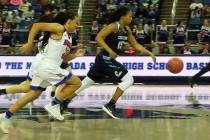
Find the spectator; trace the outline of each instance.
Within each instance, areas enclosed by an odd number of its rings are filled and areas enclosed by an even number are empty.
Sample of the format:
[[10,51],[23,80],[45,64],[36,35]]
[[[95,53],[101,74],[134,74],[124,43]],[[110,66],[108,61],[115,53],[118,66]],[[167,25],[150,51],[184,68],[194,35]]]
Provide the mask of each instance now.
[[76,29],[75,31],[70,33],[70,34],[72,38],[72,46],[77,46],[78,45],[79,33]]
[[34,18],[35,11],[33,9],[31,5],[30,4],[29,9],[28,11],[23,13],[22,16],[24,18],[27,20],[33,20]]
[[21,5],[22,1],[23,0],[9,0],[9,3],[12,5],[17,6]]
[[186,33],[184,25],[183,27],[183,23],[182,21],[178,21],[177,27],[176,28],[173,32],[173,44],[175,48],[175,52],[180,54],[183,49],[183,47],[185,43],[185,35]]
[[197,6],[198,8],[199,9],[201,10],[203,8],[203,4],[198,0],[194,0],[194,1],[195,2],[191,3],[190,8],[190,10],[195,10],[196,8]]
[[147,18],[154,19],[156,16],[156,12],[157,12],[154,6],[152,5],[148,7],[150,8],[147,9]]
[[208,19],[205,19],[203,23],[203,27],[202,25],[201,30],[199,34],[198,35],[198,41],[202,43],[209,42],[210,42],[210,27]]
[[135,17],[142,18],[146,16],[147,14],[147,12],[145,8],[142,4],[139,4],[135,14]]
[[160,53],[164,53],[164,50],[168,49],[167,48],[167,44],[168,40],[169,32],[166,25],[167,25],[167,21],[166,20],[162,20],[161,23],[160,30],[158,32],[158,37],[159,51]]
[[10,46],[12,37],[12,33],[11,35],[12,31],[10,25],[8,22],[4,22],[3,24],[2,37],[1,45],[4,45],[8,47]]
[[16,26],[19,22],[20,24],[21,19],[18,15],[18,11],[16,10],[12,11],[10,11],[7,17],[6,22],[10,23],[11,24],[11,28],[13,29],[17,27]]
[[147,36],[146,35],[145,42],[146,44],[150,44],[151,43],[154,30],[154,24],[152,24],[152,21],[147,21],[149,22],[144,25],[144,30]]
[[1,45],[2,37],[3,26],[3,22],[1,16],[0,19],[0,43]]
[[200,9],[197,7],[191,11],[191,18],[200,18],[201,16],[201,11],[202,13],[201,9]]
[[18,6],[22,3],[22,0],[9,0],[9,4],[10,4],[8,8],[8,10],[12,11],[13,10],[18,10]]
[[195,53],[191,48],[191,44],[189,43],[187,43],[184,45],[183,54],[189,55],[190,54],[194,54]]
[[141,24],[140,23],[137,27],[135,34],[136,39],[139,44],[144,45],[145,43],[146,34],[144,30],[143,29],[143,25]]
[[135,37],[137,29],[137,25],[135,23],[132,27],[132,33]]
[[18,10],[22,12],[20,13],[24,13],[29,11],[29,7],[31,6],[31,2],[30,4],[27,0],[23,0],[21,4],[20,4],[18,9],[20,9]]
[[95,39],[98,33],[100,28],[99,27],[98,23],[95,19],[92,23],[92,25],[90,29],[89,36],[90,34],[90,42],[92,45],[91,50],[93,54],[96,54],[97,52],[97,44]]
[[205,42],[206,43],[202,43],[199,49],[199,54],[209,54],[209,43]]
[[43,5],[42,14],[43,16],[47,16],[52,15],[55,13],[53,12],[56,7],[56,6],[52,4],[48,4],[44,6]]
[[205,17],[210,17],[210,7],[208,5],[204,5],[203,9],[202,10],[202,15]]
[[128,7],[129,7],[129,8],[133,13],[134,15],[136,12],[138,7],[137,6],[137,2],[136,4],[133,0],[132,3],[131,1]]

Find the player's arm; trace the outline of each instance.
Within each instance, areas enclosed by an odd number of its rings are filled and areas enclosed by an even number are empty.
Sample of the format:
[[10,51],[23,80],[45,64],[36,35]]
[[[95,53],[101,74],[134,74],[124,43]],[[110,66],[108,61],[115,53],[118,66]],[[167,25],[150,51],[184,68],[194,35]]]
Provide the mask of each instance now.
[[139,52],[143,52],[141,53],[151,56],[155,64],[156,61],[156,58],[154,54],[148,50],[146,49],[141,45],[137,42],[131,31],[129,27],[127,27],[128,35],[128,40],[131,45]]
[[63,56],[63,60],[66,61],[70,61],[76,58],[76,57],[80,57],[84,56],[85,52],[85,49],[81,48],[76,51],[77,52],[67,54]]
[[64,30],[63,26],[57,23],[34,23],[29,33],[28,38],[28,42],[21,47],[21,52],[24,52],[22,53],[30,51],[33,48],[34,44],[34,40],[38,32],[42,32],[46,31],[51,33],[52,34],[57,34],[63,32]]
[[110,24],[106,26],[98,33],[96,37],[96,41],[100,47],[101,47],[106,50],[109,54],[111,58],[115,59],[117,56],[117,55],[105,42],[105,38],[110,34],[115,32],[116,30],[116,25],[117,24],[113,23],[111,24]]

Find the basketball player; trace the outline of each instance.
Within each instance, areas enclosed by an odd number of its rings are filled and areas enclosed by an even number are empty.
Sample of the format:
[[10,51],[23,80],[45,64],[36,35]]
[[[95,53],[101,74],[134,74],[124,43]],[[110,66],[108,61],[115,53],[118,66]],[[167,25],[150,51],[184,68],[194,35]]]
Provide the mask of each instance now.
[[[19,84],[10,86],[6,88],[2,89],[0,89],[0,95],[10,94],[23,93],[27,93],[30,89],[30,83],[32,79],[32,68],[31,68],[28,73],[26,80],[24,81]],[[48,22],[48,23],[52,22],[53,18],[54,15],[44,15],[36,22]],[[64,63],[63,61],[60,67],[63,69],[67,69],[65,70],[71,71],[71,69],[68,64],[67,61],[71,61],[66,59]],[[42,53],[38,53],[34,59],[33,65],[34,65],[39,62],[42,58]],[[39,48],[41,45],[41,41],[43,37],[43,35],[40,37],[39,37],[37,45],[38,47],[38,51],[40,50]],[[55,92],[56,88],[55,86],[52,86],[51,97],[53,97],[55,96]],[[73,45],[75,49],[76,48],[77,44],[75,44],[73,38],[72,39],[72,47]],[[65,106],[61,105],[61,112],[64,113],[62,112],[66,109]],[[63,104],[67,103],[66,102],[65,100]],[[76,54],[75,57],[77,57]],[[43,34],[42,32],[41,34]]]
[[[101,80],[108,76],[108,77],[116,79],[121,81],[118,86],[111,100],[107,104],[102,107],[103,110],[114,119],[118,119],[115,114],[115,105],[118,99],[123,93],[123,92],[133,84],[134,80],[133,78],[128,72],[122,64],[115,60],[118,55],[122,50],[121,51],[121,47],[125,43],[129,42],[138,52],[141,52],[148,55],[152,57],[153,61],[156,62],[156,58],[153,53],[149,51],[144,48],[137,42],[130,29],[128,26],[129,26],[132,20],[132,13],[128,8],[124,7],[120,7],[114,12],[112,16],[110,16],[109,23],[109,24],[102,29],[98,34],[96,38],[97,43],[101,46],[103,50],[96,56],[95,60],[95,64],[91,67],[89,72],[88,72],[87,76],[82,82],[82,84],[80,88],[75,92],[75,96],[80,92],[85,89],[89,87],[95,83],[95,81]],[[69,98],[70,100],[73,98]]]
[[[0,127],[4,133],[8,133],[9,129],[11,125],[10,119],[13,115],[16,112],[28,103],[34,100],[39,97],[43,90],[50,84],[57,86],[61,85],[61,84],[65,83],[65,85],[62,89],[56,96],[51,103],[47,104],[45,108],[52,116],[59,120],[63,120],[64,118],[60,113],[60,103],[64,101],[66,98],[70,98],[72,94],[80,87],[81,83],[79,78],[68,71],[60,68],[60,66],[63,60],[62,56],[65,54],[70,52],[71,46],[71,39],[66,32],[71,32],[75,30],[77,26],[76,16],[68,12],[60,12],[55,16],[54,23],[35,23],[32,28],[29,34],[28,42],[21,49],[22,52],[27,52],[31,50],[33,45],[34,40],[37,33],[41,31],[45,31],[47,32],[43,38],[42,43],[42,47],[41,47],[43,55],[42,59],[35,68],[32,63],[33,73],[32,81],[30,86],[31,90],[27,94],[23,96],[3,114],[0,114]],[[70,54],[63,59],[67,59],[73,56]],[[84,51],[80,50],[77,52],[83,55]]]

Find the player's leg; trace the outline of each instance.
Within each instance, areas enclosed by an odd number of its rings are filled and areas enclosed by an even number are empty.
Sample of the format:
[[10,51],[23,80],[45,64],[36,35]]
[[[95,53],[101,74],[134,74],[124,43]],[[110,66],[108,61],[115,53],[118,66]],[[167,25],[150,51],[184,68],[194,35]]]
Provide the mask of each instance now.
[[53,71],[54,72],[50,71],[46,73],[48,74],[43,75],[45,76],[45,80],[49,82],[51,84],[57,87],[65,83],[65,85],[55,96],[51,102],[52,103],[49,103],[44,107],[46,111],[47,111],[55,118],[59,120],[63,120],[64,118],[61,114],[60,110],[60,106],[65,99],[67,99],[74,94],[75,91],[80,87],[81,83],[80,79],[76,76],[74,75],[70,72],[64,69],[58,68]]
[[23,96],[16,101],[16,103],[11,106],[5,113],[1,114],[0,115],[0,127],[3,131],[4,133],[8,133],[10,124],[10,119],[13,115],[15,113],[20,109],[30,102],[38,98],[42,92],[43,91],[45,90],[48,85],[48,83],[47,83],[38,77],[37,76],[33,76],[33,80],[32,80],[30,88],[31,88],[29,92],[28,92]]
[[[68,62],[63,62],[60,67],[63,69],[65,69],[70,72],[73,70],[71,68],[68,64]],[[54,97],[56,92],[57,92],[57,89],[61,90],[63,87],[63,85],[58,87],[52,86],[51,97]]]
[[78,89],[72,94],[67,98],[69,99],[65,99],[62,104],[61,107],[61,111],[63,114],[63,110],[64,111],[68,108],[68,104],[72,101],[72,99],[76,97],[79,93],[85,89],[90,87],[91,86],[95,83],[92,79],[87,76],[88,77],[86,77],[82,80],[80,88]]
[[67,108],[69,103],[70,103],[73,98],[75,97],[81,92],[85,89],[89,88],[91,86],[95,83],[95,81],[100,79],[104,77],[98,72],[98,58],[96,58],[95,64],[91,67],[86,77],[82,80],[81,85],[79,88],[79,89],[76,90],[75,93],[74,93],[67,99],[63,102],[63,108],[61,108],[61,112]]
[[197,73],[192,77],[190,79],[190,83],[191,87],[193,87],[195,82],[197,82],[197,81],[201,76],[209,71],[210,71],[210,62]]
[[4,89],[0,89],[0,95],[9,94],[21,93],[25,93],[29,91],[30,89],[30,82],[31,81],[28,80],[24,81],[21,83],[17,85],[13,85],[8,87]]
[[108,62],[106,62],[107,66],[105,69],[109,75],[110,76],[115,77],[115,78],[120,80],[121,81],[118,86],[114,94],[109,102],[105,105],[104,105],[102,109],[112,117],[116,119],[117,119],[116,115],[115,114],[115,105],[119,98],[120,97],[121,97],[125,90],[131,86],[132,85],[133,85],[134,80],[133,78],[124,67],[124,66],[115,60],[111,60],[108,64]]

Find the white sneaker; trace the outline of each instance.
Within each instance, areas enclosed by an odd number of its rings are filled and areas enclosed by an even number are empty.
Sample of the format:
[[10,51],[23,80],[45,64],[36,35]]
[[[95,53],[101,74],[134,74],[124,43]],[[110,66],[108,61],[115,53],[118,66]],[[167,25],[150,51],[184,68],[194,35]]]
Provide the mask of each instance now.
[[5,114],[3,113],[4,114],[0,114],[0,127],[3,132],[3,133],[8,134],[9,133],[9,129],[12,128],[12,124],[10,119],[5,118]]
[[48,104],[44,106],[44,108],[49,114],[50,112],[50,116],[51,115],[56,119],[60,120],[64,120],[64,117],[61,115],[60,110],[60,104],[59,104],[52,106],[51,103],[52,102],[48,103]]

